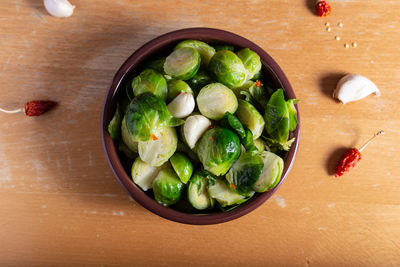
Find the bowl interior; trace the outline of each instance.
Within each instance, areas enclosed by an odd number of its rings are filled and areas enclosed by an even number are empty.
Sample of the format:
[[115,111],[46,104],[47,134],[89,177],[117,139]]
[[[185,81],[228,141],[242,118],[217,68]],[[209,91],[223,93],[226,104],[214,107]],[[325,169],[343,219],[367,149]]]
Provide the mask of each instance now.
[[292,134],[296,139],[291,148],[283,157],[285,164],[281,180],[275,188],[270,191],[261,194],[257,194],[248,201],[235,209],[227,212],[213,212],[205,214],[197,212],[193,213],[189,213],[177,210],[186,208],[185,202],[182,207],[166,207],[159,204],[151,197],[150,193],[143,192],[130,178],[130,165],[132,162],[122,155],[118,151],[107,131],[108,124],[112,118],[116,108],[117,99],[125,94],[125,86],[133,76],[137,75],[141,70],[143,63],[153,59],[168,55],[179,41],[187,39],[194,39],[202,41],[212,45],[219,44],[231,44],[238,48],[242,48],[246,47],[256,52],[261,58],[265,80],[272,89],[283,88],[287,98],[296,98],[293,90],[283,72],[278,65],[265,51],[255,44],[245,38],[229,32],[215,29],[205,28],[190,28],[168,33],[152,40],[145,44],[129,57],[117,72],[107,93],[103,109],[101,127],[103,146],[109,163],[114,174],[120,183],[135,200],[151,211],[162,217],[178,222],[192,224],[212,224],[224,222],[237,218],[244,215],[258,207],[271,196],[285,179],[293,163],[298,146],[300,131],[300,117],[298,112],[298,117],[299,123],[297,129]]

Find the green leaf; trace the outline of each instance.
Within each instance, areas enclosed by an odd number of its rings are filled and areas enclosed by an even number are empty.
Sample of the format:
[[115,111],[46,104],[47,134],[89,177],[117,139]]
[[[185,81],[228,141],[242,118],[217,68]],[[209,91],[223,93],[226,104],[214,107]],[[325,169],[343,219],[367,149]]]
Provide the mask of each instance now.
[[266,122],[265,127],[266,131],[271,138],[276,141],[282,144],[286,143],[288,139],[289,135],[289,114],[288,107],[286,103],[282,89],[278,89],[277,91],[273,93],[267,105],[264,116],[265,122]]
[[119,103],[117,103],[117,105],[115,113],[113,117],[108,126],[108,131],[110,135],[113,140],[116,140],[120,137],[121,133],[121,113]]
[[289,113],[289,129],[290,131],[294,131],[296,129],[298,122],[297,115],[297,111],[295,107],[295,103],[296,104],[300,101],[296,99],[290,99],[286,102]]

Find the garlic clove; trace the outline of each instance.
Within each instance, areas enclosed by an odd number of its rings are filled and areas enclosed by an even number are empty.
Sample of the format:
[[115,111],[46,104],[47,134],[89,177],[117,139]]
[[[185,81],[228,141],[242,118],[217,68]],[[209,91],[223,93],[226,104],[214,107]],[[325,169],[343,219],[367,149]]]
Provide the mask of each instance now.
[[374,92],[378,96],[380,96],[380,92],[376,85],[366,77],[356,74],[348,74],[340,79],[334,92],[333,97],[345,104],[349,102],[361,100]]
[[202,115],[192,115],[187,118],[184,125],[183,126],[183,135],[186,142],[192,150],[195,146],[197,142],[207,129],[211,126],[211,122],[209,119]]
[[49,14],[56,17],[70,17],[73,13],[75,6],[71,4],[68,0],[44,0],[44,5]]
[[168,109],[171,114],[172,115],[177,118],[183,118],[191,114],[193,111],[195,107],[195,102],[194,98],[192,94],[187,92],[182,92],[172,100],[167,106]]

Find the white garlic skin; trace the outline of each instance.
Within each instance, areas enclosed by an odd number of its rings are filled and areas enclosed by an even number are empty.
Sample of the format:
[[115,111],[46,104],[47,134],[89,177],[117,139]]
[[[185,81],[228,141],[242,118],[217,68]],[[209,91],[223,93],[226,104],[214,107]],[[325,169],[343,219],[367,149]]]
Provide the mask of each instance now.
[[183,118],[191,114],[193,111],[195,107],[195,102],[194,98],[192,94],[187,92],[182,92],[176,96],[167,106],[168,109],[171,114],[172,115],[177,118]]
[[73,13],[75,6],[71,4],[68,0],[44,0],[44,5],[49,14],[53,16],[62,18],[63,17],[70,17]]
[[197,142],[207,129],[211,126],[211,122],[209,119],[202,115],[192,115],[186,119],[185,123],[183,126],[183,134],[187,144],[192,149],[194,148]]
[[365,77],[357,74],[349,74],[344,76],[344,77],[340,79],[334,92],[332,97],[336,98],[344,104],[349,103],[347,102],[357,101],[362,99],[373,93],[380,97],[380,92],[376,85],[372,81]]

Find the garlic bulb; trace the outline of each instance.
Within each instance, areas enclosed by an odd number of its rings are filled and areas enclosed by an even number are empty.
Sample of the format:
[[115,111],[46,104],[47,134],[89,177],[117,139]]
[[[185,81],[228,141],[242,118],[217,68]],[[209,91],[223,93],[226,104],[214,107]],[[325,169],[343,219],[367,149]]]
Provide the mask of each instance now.
[[71,4],[68,0],[44,0],[44,5],[49,14],[56,17],[68,17],[72,15],[74,10],[75,6]]
[[333,97],[338,99],[344,104],[354,101],[360,100],[364,98],[373,93],[380,97],[380,92],[376,85],[366,77],[356,74],[349,74],[340,79],[334,92]]
[[183,126],[183,134],[186,141],[186,142],[191,149],[193,149],[197,142],[203,134],[211,125],[211,121],[202,115],[192,115],[186,119],[185,123]]
[[194,98],[192,94],[187,92],[182,92],[172,100],[167,106],[168,109],[171,114],[172,115],[177,118],[183,118],[191,114],[193,111],[195,107],[195,102]]

